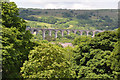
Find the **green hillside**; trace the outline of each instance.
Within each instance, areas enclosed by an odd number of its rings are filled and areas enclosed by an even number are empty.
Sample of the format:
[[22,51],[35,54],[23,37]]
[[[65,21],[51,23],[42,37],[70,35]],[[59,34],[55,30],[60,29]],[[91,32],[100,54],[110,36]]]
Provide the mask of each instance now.
[[27,26],[31,27],[48,28],[65,29],[76,29],[89,30],[93,30],[97,29],[102,30],[113,30],[117,28],[118,28],[117,21],[117,10],[113,9],[109,10],[111,9],[101,10],[75,10],[59,9],[36,9],[28,8],[30,9],[20,8],[19,10],[20,14],[20,18],[21,17],[27,21]]
[[0,19],[0,27],[2,27],[2,19]]

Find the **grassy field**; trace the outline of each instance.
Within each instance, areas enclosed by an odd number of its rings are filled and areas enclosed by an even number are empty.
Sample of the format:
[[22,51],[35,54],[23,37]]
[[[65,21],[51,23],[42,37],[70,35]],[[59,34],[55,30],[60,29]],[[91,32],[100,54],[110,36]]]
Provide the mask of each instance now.
[[51,24],[46,23],[42,22],[32,21],[26,20],[27,24],[27,26],[33,27],[42,26],[48,26],[45,28],[51,28]]

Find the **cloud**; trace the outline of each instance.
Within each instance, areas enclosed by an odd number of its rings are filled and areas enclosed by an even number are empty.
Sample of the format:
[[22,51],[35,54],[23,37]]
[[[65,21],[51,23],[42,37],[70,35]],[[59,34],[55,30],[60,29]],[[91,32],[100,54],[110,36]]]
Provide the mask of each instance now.
[[71,9],[88,9],[92,7],[89,5],[80,4],[76,3],[77,4],[73,4],[70,8]]
[[17,2],[15,3],[19,6],[17,7],[30,8],[37,8],[48,9],[48,8],[52,9],[56,9],[60,8],[65,9],[114,9],[116,8],[117,10],[118,5],[117,5],[119,0],[28,0],[30,1],[26,0],[9,0],[12,1]]

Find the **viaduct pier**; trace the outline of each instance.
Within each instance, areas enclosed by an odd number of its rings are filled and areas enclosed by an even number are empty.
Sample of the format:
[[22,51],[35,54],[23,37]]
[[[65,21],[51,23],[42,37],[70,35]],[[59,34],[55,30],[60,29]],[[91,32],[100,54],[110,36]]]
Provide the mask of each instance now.
[[40,30],[41,32],[42,30],[42,36],[44,40],[45,38],[46,34],[45,36],[46,31],[49,31],[48,35],[51,36],[52,35],[52,31],[55,31],[55,38],[57,38],[58,31],[60,31],[63,38],[64,36],[64,31],[66,31],[69,36],[70,32],[73,32],[75,35],[77,31],[78,33],[79,31],[80,35],[83,35],[83,32],[85,32],[87,36],[88,36],[91,31],[92,33],[92,37],[94,37],[97,31],[98,32],[104,32],[104,30],[82,30],[76,29],[78,30],[72,29],[47,29],[33,28],[26,28],[26,30],[31,30],[29,31],[33,34],[38,34]]

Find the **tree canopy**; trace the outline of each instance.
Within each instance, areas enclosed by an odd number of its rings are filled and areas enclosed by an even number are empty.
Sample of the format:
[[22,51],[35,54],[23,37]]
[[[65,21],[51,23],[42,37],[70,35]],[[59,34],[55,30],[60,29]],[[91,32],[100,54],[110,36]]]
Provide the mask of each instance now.
[[31,35],[30,31],[26,31],[25,29],[26,29],[25,21],[21,18],[18,17],[19,13],[18,15],[18,9],[15,3],[13,2],[3,2],[2,5],[2,14],[1,12],[2,16],[2,47],[3,45],[2,50],[2,62],[3,78],[20,78],[20,73],[19,75],[20,67],[24,61],[25,60],[27,59],[27,56],[29,52],[32,48],[33,44],[30,40],[32,37],[32,33]]
[[120,63],[119,65],[120,58],[117,57],[120,57],[119,53],[114,52],[116,49],[117,42],[118,40],[116,32],[108,31],[104,31],[106,32],[99,33],[93,38],[92,39],[88,38],[85,39],[80,37],[80,38],[75,39],[74,44],[77,44],[78,45],[76,49],[74,51],[75,54],[73,60],[75,60],[76,72],[77,78],[83,79],[84,78],[92,78],[97,79],[95,78],[99,79],[97,78],[104,79],[119,79],[120,73]]
[[9,28],[14,27],[16,27],[19,31],[23,31],[24,32],[26,28],[26,25],[25,20],[21,19],[23,18],[18,17],[19,13],[19,9],[18,9],[16,4],[13,2],[3,2],[2,7],[2,14],[1,12],[2,16],[2,26],[5,27]]
[[22,68],[21,69],[22,76],[25,78],[73,78],[74,76],[74,71],[73,71],[69,69],[70,65],[70,64],[65,57],[65,50],[58,46],[52,44],[40,43],[39,46],[34,48],[34,50],[31,50],[29,55],[28,56],[29,59],[24,63]]

